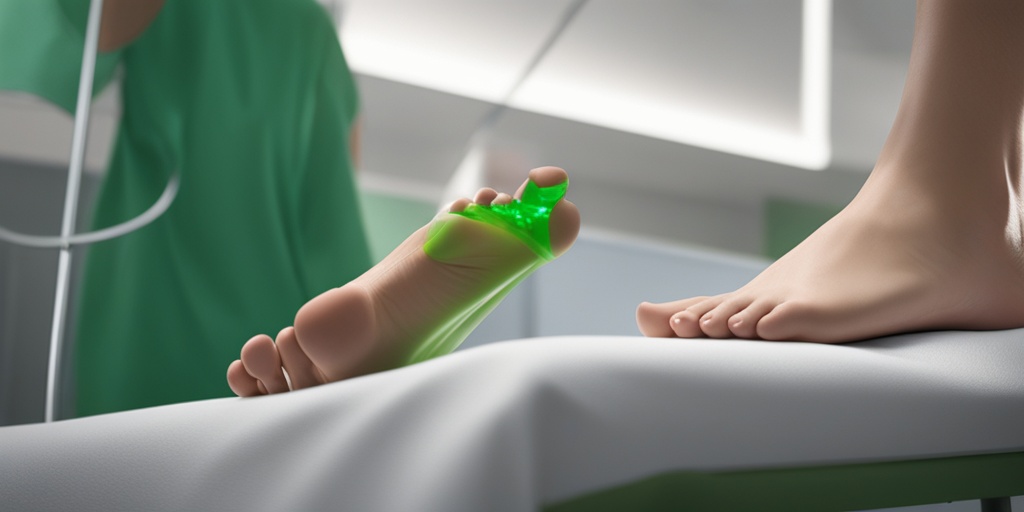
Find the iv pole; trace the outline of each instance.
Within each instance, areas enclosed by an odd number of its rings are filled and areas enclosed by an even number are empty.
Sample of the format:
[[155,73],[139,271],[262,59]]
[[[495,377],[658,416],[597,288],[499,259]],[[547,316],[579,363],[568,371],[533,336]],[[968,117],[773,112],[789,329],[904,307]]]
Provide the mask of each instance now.
[[52,320],[48,365],[45,411],[45,423],[54,421],[56,413],[57,392],[63,346],[70,281],[72,246],[93,243],[121,236],[145,226],[163,214],[173,202],[179,189],[180,175],[176,172],[172,175],[160,197],[145,211],[133,218],[118,224],[98,230],[84,233],[74,233],[85,152],[102,13],[103,0],[91,0],[87,24],[74,123],[74,128],[60,237],[29,235],[15,232],[0,226],[0,240],[23,246],[42,248],[59,248],[57,279]]
[[64,240],[60,247],[49,355],[47,384],[45,422],[54,421],[56,404],[57,378],[59,372],[69,287],[71,258],[71,246],[67,239],[74,232],[90,110],[103,0],[92,0],[88,17],[76,109],[68,179],[65,196],[61,235]]
[[47,377],[45,412],[45,422],[55,421],[58,380],[62,354],[70,280],[71,246],[88,244],[119,237],[143,227],[162,215],[174,201],[179,188],[180,174],[176,171],[170,178],[162,194],[148,209],[137,216],[121,223],[98,230],[84,233],[74,233],[79,194],[85,151],[101,20],[103,0],[91,0],[87,23],[75,116],[72,146],[60,236],[42,236],[19,233],[0,226],[0,240],[27,247],[46,248],[59,248],[58,267],[51,331]]
[[180,173],[174,171],[160,197],[145,211],[133,218],[118,224],[94,231],[83,233],[74,233],[87,136],[100,28],[102,15],[103,0],[91,0],[87,23],[76,107],[72,145],[60,236],[42,236],[19,233],[0,226],[0,240],[27,247],[46,248],[59,248],[57,279],[52,320],[48,365],[45,411],[45,423],[54,421],[56,413],[57,392],[63,346],[70,281],[71,246],[88,244],[119,237],[143,227],[162,215],[174,201],[180,185]]
[[51,331],[48,366],[45,411],[45,423],[54,421],[56,413],[56,398],[66,320],[72,253],[71,246],[93,243],[118,237],[136,230],[148,224],[163,214],[173,202],[179,189],[180,177],[178,171],[172,175],[160,197],[145,211],[133,218],[118,224],[98,230],[84,233],[74,233],[86,143],[102,13],[103,0],[91,0],[87,24],[74,123],[73,137],[60,236],[41,236],[18,233],[0,226],[0,240],[27,247],[46,248],[59,248],[57,276]]

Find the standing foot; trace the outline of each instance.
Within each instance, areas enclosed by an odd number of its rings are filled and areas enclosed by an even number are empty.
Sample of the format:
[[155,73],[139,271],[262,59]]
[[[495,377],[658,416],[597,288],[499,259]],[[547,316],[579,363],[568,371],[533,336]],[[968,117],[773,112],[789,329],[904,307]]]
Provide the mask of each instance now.
[[734,292],[714,297],[699,297],[663,304],[641,304],[636,314],[641,331],[648,336],[730,337],[827,342],[843,342],[912,331],[944,329],[999,329],[1024,327],[1024,137],[1024,68],[1020,64],[1024,51],[1024,3],[1016,1],[977,2],[918,0],[913,45],[900,106],[876,164],[863,189],[844,210],[748,284]]
[[1021,225],[1009,212],[1007,200],[976,204],[966,218],[964,210],[901,192],[911,185],[894,182],[891,175],[870,178],[864,189],[849,206],[740,290],[712,297],[696,297],[661,304],[643,303],[637,309],[637,324],[645,336],[694,338],[699,337],[806,341],[832,343],[853,341],[904,332],[945,329],[1004,329],[1024,326],[1024,263],[1021,246]]

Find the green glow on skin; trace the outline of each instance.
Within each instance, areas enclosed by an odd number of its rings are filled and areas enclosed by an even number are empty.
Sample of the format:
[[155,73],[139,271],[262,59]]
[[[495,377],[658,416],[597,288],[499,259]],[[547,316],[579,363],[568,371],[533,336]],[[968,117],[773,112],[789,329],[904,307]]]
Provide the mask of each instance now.
[[518,237],[538,255],[549,261],[555,259],[551,246],[548,225],[553,206],[566,195],[568,181],[549,187],[540,187],[531,181],[526,186],[521,199],[515,199],[510,204],[484,206],[472,204],[461,212],[453,212],[459,215],[504,229]]
[[461,212],[453,212],[434,221],[422,249],[430,258],[443,263],[486,262],[483,269],[475,269],[470,275],[478,292],[468,296],[459,304],[453,306],[449,315],[438,318],[433,324],[421,328],[422,341],[402,363],[412,364],[452,352],[502,299],[523,280],[554,257],[549,234],[549,219],[554,207],[567,191],[568,183],[545,187],[540,187],[529,181],[521,197],[505,205],[470,205]]

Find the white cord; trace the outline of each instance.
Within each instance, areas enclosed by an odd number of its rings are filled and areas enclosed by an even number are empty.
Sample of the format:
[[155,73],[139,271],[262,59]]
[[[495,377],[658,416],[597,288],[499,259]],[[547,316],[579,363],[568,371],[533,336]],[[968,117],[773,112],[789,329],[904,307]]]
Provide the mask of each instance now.
[[139,216],[119,224],[91,232],[74,234],[67,236],[41,236],[18,233],[0,226],[0,240],[23,246],[42,248],[62,248],[93,243],[118,237],[136,230],[146,225],[162,215],[170,206],[173,202],[180,185],[180,179],[178,174],[174,174],[168,182],[162,194],[155,203]]
[[588,0],[573,0],[562,13],[556,24],[501,99],[488,110],[472,132],[460,163],[446,183],[439,205],[443,209],[457,198],[470,196],[482,186],[482,172],[487,159],[486,150],[492,139],[494,130],[499,120],[509,108],[509,103],[521,87],[551,50],[554,45],[581,10]]

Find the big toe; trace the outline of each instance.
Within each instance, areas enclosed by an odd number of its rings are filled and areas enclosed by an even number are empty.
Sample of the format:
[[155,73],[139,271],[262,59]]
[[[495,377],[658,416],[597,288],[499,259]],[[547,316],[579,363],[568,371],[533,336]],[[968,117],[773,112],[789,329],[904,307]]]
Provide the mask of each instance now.
[[673,337],[673,332],[669,325],[668,318],[672,315],[666,311],[662,311],[661,305],[648,302],[643,302],[637,307],[636,314],[636,323],[642,335],[649,337]]
[[562,200],[554,206],[549,222],[549,235],[552,251],[555,256],[559,256],[568,250],[574,243],[579,233],[581,222],[581,217],[578,209],[575,204],[566,200]]
[[533,182],[540,187],[549,187],[561,184],[568,180],[568,175],[565,170],[557,167],[548,166],[532,169],[528,175],[529,180]]
[[[549,222],[549,235],[552,251],[556,257],[561,255],[571,247],[577,238],[581,223],[580,213],[576,205],[563,198],[553,207]],[[562,184],[568,181],[568,173],[564,170],[557,167],[548,166],[531,169],[528,179],[540,187],[550,187]],[[522,189],[517,193],[517,197],[522,194]]]
[[527,178],[520,186],[514,194],[514,198],[521,198],[525,190],[528,183],[532,182],[539,187],[550,187],[565,183],[568,179],[568,173],[563,169],[551,166],[533,168],[528,174]]
[[789,301],[777,305],[757,322],[756,331],[758,336],[764,340],[777,341],[808,341],[829,342],[842,341],[830,338],[826,333],[830,329],[821,329],[822,325],[827,325],[830,316],[827,308],[816,307],[813,305],[796,301]]
[[[557,257],[567,251],[574,243],[578,235],[581,224],[581,215],[576,205],[564,198],[555,203],[548,221],[548,234],[552,252]],[[568,182],[568,173],[563,169],[551,166],[533,168],[529,173],[527,178],[513,196],[521,199],[528,183],[532,182],[539,187],[551,187]],[[505,194],[498,194],[492,204],[507,204],[511,198]]]

